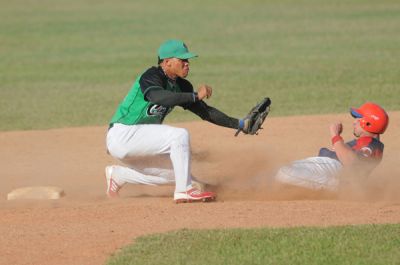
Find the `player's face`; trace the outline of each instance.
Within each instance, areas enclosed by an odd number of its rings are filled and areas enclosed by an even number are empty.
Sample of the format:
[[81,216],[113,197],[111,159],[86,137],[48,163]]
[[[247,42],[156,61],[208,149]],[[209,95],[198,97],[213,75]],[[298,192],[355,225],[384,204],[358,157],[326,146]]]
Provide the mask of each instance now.
[[176,76],[183,78],[187,77],[188,74],[190,69],[189,68],[189,63],[188,59],[184,59],[172,58],[171,63],[171,69]]
[[358,138],[359,137],[361,136],[364,131],[360,124],[360,119],[355,119],[353,123],[353,135]]

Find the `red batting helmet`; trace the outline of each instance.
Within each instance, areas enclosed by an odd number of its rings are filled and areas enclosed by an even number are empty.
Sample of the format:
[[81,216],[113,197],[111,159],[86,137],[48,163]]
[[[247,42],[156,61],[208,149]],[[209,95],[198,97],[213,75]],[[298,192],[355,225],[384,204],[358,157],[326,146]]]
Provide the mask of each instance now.
[[385,110],[381,107],[374,103],[368,102],[357,108],[350,108],[351,115],[355,118],[359,118],[360,126],[366,131],[373,133],[380,134],[384,133],[387,127],[389,122],[389,118]]

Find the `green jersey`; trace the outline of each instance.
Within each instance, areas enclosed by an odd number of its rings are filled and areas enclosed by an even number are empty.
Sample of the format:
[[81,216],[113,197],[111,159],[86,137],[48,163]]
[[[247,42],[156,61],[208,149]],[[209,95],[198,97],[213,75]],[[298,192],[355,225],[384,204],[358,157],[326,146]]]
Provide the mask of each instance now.
[[193,103],[195,100],[193,92],[193,88],[189,81],[179,78],[175,81],[169,80],[160,67],[152,67],[137,78],[132,87],[124,99],[119,105],[114,115],[111,120],[110,124],[121,123],[126,125],[145,124],[161,124],[168,113],[170,113],[174,106],[161,105],[150,102],[146,97],[147,93],[152,90],[165,90],[173,92],[185,92],[186,101]]
[[165,118],[175,106],[179,106],[190,111],[203,119],[218,125],[230,128],[238,128],[239,124],[238,119],[230,117],[217,109],[207,105],[204,101],[198,100],[193,90],[192,84],[187,80],[179,77],[175,80],[171,80],[166,76],[161,67],[151,67],[138,77],[129,92],[120,104],[111,120],[110,127],[115,123],[119,123],[127,125],[152,124],[161,124]]

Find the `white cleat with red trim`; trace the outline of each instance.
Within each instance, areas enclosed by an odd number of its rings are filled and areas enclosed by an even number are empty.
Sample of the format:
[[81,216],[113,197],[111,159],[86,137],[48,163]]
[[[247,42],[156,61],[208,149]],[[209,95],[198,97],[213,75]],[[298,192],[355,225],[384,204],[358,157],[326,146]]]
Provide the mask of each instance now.
[[106,182],[107,186],[106,193],[109,198],[118,198],[119,196],[118,192],[120,189],[121,188],[113,178],[112,176],[113,166],[108,166],[105,168],[105,172]]
[[201,191],[197,188],[193,188],[185,192],[175,192],[174,195],[174,201],[177,203],[181,203],[200,202],[208,202],[215,201],[216,197],[216,194],[212,192]]

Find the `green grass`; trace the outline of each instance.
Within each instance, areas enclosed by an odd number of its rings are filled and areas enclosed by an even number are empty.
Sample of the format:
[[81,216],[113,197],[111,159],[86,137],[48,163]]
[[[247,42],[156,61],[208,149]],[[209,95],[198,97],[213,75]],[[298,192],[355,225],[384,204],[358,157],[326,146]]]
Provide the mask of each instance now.
[[[395,0],[348,0],[321,1],[313,0],[292,1],[228,0],[223,1],[197,0],[188,2],[173,0],[166,5],[164,1],[125,0],[103,1],[86,0],[82,1],[21,0],[11,1],[0,0],[0,130],[35,129],[70,126],[97,125],[107,124],[120,100],[124,97],[136,76],[150,66],[155,64],[156,52],[160,43],[169,38],[184,39],[190,48],[201,56],[192,61],[189,78],[195,85],[204,82],[214,86],[214,94],[209,103],[233,116],[240,117],[247,113],[248,109],[263,96],[270,96],[274,102],[271,116],[344,112],[352,105],[358,105],[369,99],[384,105],[389,110],[399,110],[398,97],[400,90],[400,15],[400,2]],[[168,117],[167,122],[196,119],[192,114],[178,110]]]
[[138,238],[134,244],[123,249],[108,260],[107,265],[150,264],[185,264],[189,265],[202,264],[227,264],[231,265],[254,264],[279,264],[304,265],[321,264],[328,265],[339,264],[343,265],[350,264],[381,265],[399,264],[400,256],[400,225],[371,225],[318,228],[242,229],[220,230],[183,230]]

